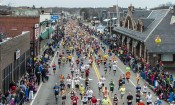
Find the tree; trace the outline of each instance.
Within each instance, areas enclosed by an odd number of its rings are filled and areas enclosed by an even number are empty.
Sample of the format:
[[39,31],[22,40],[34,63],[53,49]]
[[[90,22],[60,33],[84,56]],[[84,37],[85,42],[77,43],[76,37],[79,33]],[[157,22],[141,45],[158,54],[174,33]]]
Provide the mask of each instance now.
[[88,8],[82,8],[80,11],[81,16],[83,16],[83,12],[84,14],[84,19],[87,20],[90,16],[89,17],[89,12]]

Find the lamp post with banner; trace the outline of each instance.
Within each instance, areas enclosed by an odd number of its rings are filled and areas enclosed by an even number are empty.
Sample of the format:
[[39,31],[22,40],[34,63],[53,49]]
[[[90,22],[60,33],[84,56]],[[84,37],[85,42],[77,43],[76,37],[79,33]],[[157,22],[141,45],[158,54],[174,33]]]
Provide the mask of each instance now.
[[[34,24],[33,28],[32,26],[33,32],[33,73],[34,71],[35,61],[34,63],[35,59],[35,54],[36,56],[35,51],[35,43],[39,36],[39,24]],[[39,44],[39,39],[37,44],[38,46]]]
[[159,46],[161,43],[161,39],[159,35],[158,35],[155,40],[155,43]]

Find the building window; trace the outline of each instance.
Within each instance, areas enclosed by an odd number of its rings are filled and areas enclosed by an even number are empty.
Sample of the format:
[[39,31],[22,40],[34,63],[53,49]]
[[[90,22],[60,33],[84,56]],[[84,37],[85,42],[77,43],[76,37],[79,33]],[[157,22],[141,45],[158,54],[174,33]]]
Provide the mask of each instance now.
[[21,64],[24,60],[25,61],[25,53],[21,55],[20,58],[20,62]]
[[161,61],[165,61],[165,62],[167,61],[170,62],[168,61],[172,62],[173,60],[173,54],[162,54],[161,57]]
[[9,89],[9,84],[11,83],[12,79],[12,64],[8,65],[3,71],[3,76],[2,80],[3,84],[3,91],[4,93],[8,91]]

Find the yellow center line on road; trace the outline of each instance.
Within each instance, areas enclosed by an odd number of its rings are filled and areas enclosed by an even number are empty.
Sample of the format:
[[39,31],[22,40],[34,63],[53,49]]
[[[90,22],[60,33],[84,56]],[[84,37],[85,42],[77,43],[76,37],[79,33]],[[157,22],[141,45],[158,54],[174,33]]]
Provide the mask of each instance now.
[[[98,80],[99,81],[100,81],[100,77],[101,77],[99,73],[98,68],[97,68],[95,63],[93,61],[93,65],[92,63],[95,73],[96,71],[96,73]],[[107,95],[107,99],[109,100],[109,104],[112,105],[111,98],[110,100],[109,95]]]
[[[93,61],[92,65],[96,74],[98,81],[100,81],[101,76],[100,75],[97,67],[94,61]],[[110,98],[109,99],[109,95],[107,95],[107,99],[109,100],[109,104],[112,105],[113,105]],[[92,47],[90,51],[92,51],[93,51]],[[89,55],[90,58],[90,52],[89,52],[88,56]]]

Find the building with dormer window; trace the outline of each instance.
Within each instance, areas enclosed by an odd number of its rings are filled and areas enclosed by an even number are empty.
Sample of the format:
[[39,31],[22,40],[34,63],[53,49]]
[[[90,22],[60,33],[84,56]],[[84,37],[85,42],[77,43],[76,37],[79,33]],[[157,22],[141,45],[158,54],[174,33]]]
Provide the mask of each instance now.
[[[134,54],[134,56],[143,58],[151,64],[155,64],[156,61],[163,61],[166,67],[175,67],[175,16],[175,7],[170,9],[166,9],[146,10],[135,10],[133,5],[132,7],[132,5],[128,7],[128,11],[123,11],[120,15],[120,26],[113,29],[113,33],[117,35],[118,39],[118,41],[117,41],[119,45],[126,45],[128,50]],[[161,38],[161,43],[157,44],[155,41],[158,36]]]

